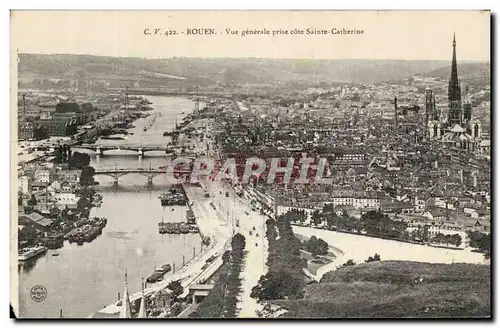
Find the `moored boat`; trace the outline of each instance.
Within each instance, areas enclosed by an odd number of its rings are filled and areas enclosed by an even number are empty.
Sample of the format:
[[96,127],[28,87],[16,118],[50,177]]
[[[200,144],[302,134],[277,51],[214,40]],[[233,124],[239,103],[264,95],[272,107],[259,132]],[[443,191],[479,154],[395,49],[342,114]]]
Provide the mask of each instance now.
[[154,283],[161,280],[165,274],[171,271],[171,266],[170,264],[166,264],[161,267],[162,268],[157,269],[148,277],[146,281],[149,283]]
[[42,254],[46,253],[47,249],[47,247],[39,245],[38,246],[25,248],[20,250],[18,254],[18,260],[21,261],[26,261],[30,259],[34,258]]

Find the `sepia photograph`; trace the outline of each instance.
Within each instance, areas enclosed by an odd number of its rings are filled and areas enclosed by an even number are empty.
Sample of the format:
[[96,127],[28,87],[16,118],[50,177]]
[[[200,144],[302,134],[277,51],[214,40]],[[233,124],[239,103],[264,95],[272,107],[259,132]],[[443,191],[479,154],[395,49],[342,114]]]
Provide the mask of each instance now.
[[10,302],[16,319],[277,319],[492,319],[491,217],[492,195],[491,12],[487,10],[407,11],[255,10],[221,11],[60,11],[10,10]]

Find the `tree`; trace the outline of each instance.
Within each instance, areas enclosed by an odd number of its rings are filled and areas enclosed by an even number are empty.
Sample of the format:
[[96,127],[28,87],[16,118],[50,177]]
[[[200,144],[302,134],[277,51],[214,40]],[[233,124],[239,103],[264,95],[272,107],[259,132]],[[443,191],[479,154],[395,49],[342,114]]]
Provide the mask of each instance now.
[[230,251],[227,251],[223,253],[222,258],[223,262],[228,262],[230,259]]
[[326,220],[327,226],[330,230],[333,226],[337,226],[338,219],[339,219],[336,213],[334,212],[326,214]]
[[260,278],[257,285],[253,287],[251,292],[250,297],[255,298],[261,301],[288,298],[297,298],[301,296],[301,279],[294,277],[285,271],[273,272],[272,270]]
[[318,210],[314,210],[311,216],[312,223],[317,226],[318,225],[322,223],[322,219],[323,219],[320,211]]
[[349,266],[353,266],[357,264],[351,259],[348,260],[348,261],[343,264],[339,267],[337,268],[339,269],[344,268]]
[[177,301],[177,297],[183,293],[184,291],[183,287],[180,281],[181,280],[171,281],[170,284],[166,287],[172,291],[172,295],[175,301],[176,299]]
[[453,236],[452,234],[451,243],[453,244],[457,247],[459,247],[462,243],[462,237],[458,234],[454,234]]
[[28,201],[28,205],[35,206],[37,205],[37,200],[34,194],[32,194],[30,199]]
[[[71,154],[71,155],[68,159],[68,163],[71,168],[76,169],[83,169],[88,166],[90,165],[90,155],[85,153],[81,153],[76,151]],[[66,151],[66,155],[67,157],[67,153]]]
[[80,176],[80,185],[85,186],[89,186],[94,184],[94,179],[93,177],[95,173],[95,169],[94,168],[90,166],[87,166],[83,168]]
[[373,257],[371,256],[366,260],[364,261],[367,263],[373,262],[376,261],[380,261],[381,259],[380,255],[376,253],[375,254]]
[[231,242],[232,249],[235,250],[243,251],[245,247],[245,238],[242,234],[238,233],[234,235]]
[[313,236],[307,241],[306,246],[306,250],[312,254],[314,256],[320,255],[324,255],[328,254],[328,250],[329,246],[328,245],[324,240],[316,238],[317,237]]
[[469,238],[470,242],[469,241],[470,246],[482,252],[490,252],[491,244],[491,234],[487,234],[477,231],[468,231],[467,233]]

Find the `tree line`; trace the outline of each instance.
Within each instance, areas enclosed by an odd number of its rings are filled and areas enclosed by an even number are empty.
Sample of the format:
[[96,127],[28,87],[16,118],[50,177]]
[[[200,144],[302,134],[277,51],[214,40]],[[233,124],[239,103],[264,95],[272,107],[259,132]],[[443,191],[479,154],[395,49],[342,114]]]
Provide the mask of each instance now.
[[261,301],[265,300],[282,299],[295,299],[303,297],[304,281],[304,274],[303,269],[307,265],[306,260],[300,257],[300,251],[302,244],[298,238],[293,233],[290,222],[286,216],[282,215],[275,220],[270,218],[266,222],[266,235],[268,242],[268,255],[267,264],[269,269],[266,275],[261,276],[257,285],[252,288],[251,297]]
[[468,232],[469,244],[470,246],[480,252],[484,253],[485,258],[488,259],[490,258],[491,248],[491,234],[488,234],[477,231],[470,231]]
[[[460,246],[462,242],[462,237],[458,234],[444,234],[439,232],[432,237],[429,231],[429,226],[422,226],[410,231],[408,229],[409,225],[406,221],[392,219],[386,214],[379,211],[372,210],[362,214],[360,219],[350,216],[345,209],[339,214],[334,210],[332,204],[325,204],[322,210],[316,210],[311,213],[310,221],[313,226],[322,226],[329,230],[361,234],[362,233],[369,236],[396,240],[418,242],[429,242],[441,244]],[[293,223],[305,224],[307,217],[305,210],[295,209],[291,209],[283,215]]]
[[246,243],[244,235],[238,234],[234,235],[231,241],[231,250],[224,253],[222,257],[223,263],[218,271],[219,277],[213,288],[208,295],[193,313],[188,316],[191,318],[231,318],[236,317],[237,305],[238,300],[237,297],[240,292],[241,286],[241,279],[239,276],[242,269],[243,260]]

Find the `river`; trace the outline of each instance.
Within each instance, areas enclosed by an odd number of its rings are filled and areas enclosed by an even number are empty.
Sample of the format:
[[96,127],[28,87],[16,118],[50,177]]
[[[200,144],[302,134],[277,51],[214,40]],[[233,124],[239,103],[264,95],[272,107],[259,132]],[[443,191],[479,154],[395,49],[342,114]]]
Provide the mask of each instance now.
[[382,260],[389,260],[410,261],[434,263],[464,263],[487,264],[490,262],[484,260],[483,254],[474,252],[469,249],[459,250],[439,248],[415,244],[351,234],[299,226],[293,226],[294,233],[304,236],[308,238],[315,236],[324,240],[331,246],[341,250],[343,254],[337,252],[337,258],[331,263],[320,268],[317,273],[318,280],[327,272],[334,270],[339,266],[343,264],[350,259],[357,263],[362,263],[376,253],[380,255]]
[[[21,317],[42,318],[58,318],[61,308],[65,318],[84,318],[117,299],[119,293],[123,293],[125,271],[127,271],[129,291],[133,293],[141,289],[141,278],[146,279],[155,268],[167,263],[175,264],[178,269],[182,264],[184,255],[187,262],[193,255],[193,250],[199,252],[201,245],[200,235],[159,235],[157,222],[185,220],[186,208],[162,208],[158,198],[169,183],[165,176],[154,177],[152,189],[147,187],[147,177],[136,174],[130,174],[119,178],[119,187],[113,187],[113,178],[105,176],[96,176],[95,180],[99,182],[98,192],[103,195],[103,205],[99,208],[94,208],[92,215],[108,217],[108,222],[101,235],[90,243],[79,246],[65,242],[64,247],[56,251],[51,250],[45,255],[34,262],[19,266],[19,303]],[[101,144],[164,145],[167,141],[162,134],[175,126],[176,116],[180,122],[184,113],[192,112],[195,104],[189,99],[148,96],[155,109],[148,118],[139,119],[130,131],[134,133],[126,140],[103,140]],[[110,168],[116,166],[121,168],[158,167],[166,164],[167,158],[163,152],[149,152],[140,160],[136,153],[118,150],[106,153],[98,159],[92,154],[91,165],[95,168]],[[30,289],[36,285],[43,285],[47,290],[47,297],[43,302],[37,303],[30,298]],[[144,126],[148,125],[154,114],[158,117],[148,131],[143,131]],[[60,256],[51,256],[56,252]]]

